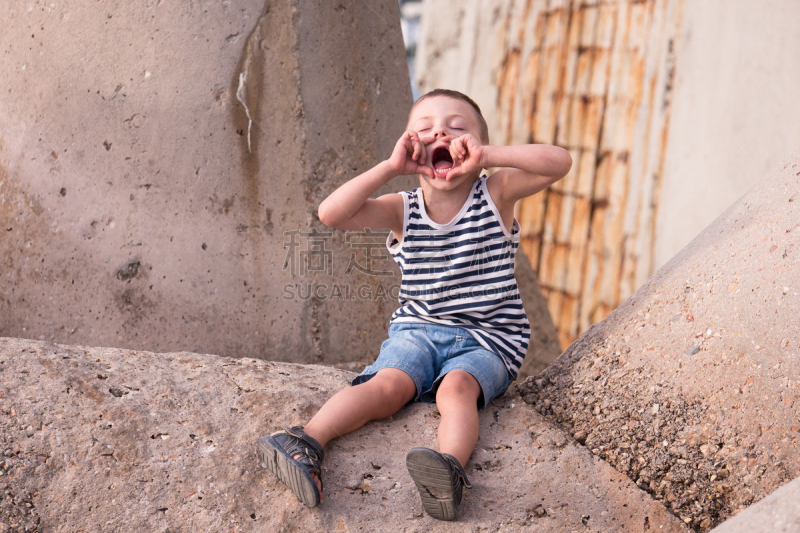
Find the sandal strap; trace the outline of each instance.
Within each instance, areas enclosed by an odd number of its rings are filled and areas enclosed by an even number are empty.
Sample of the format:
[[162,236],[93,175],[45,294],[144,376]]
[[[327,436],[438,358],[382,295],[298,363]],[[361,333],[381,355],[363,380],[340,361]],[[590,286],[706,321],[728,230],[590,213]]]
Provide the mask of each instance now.
[[473,488],[467,477],[465,471],[458,460],[453,456],[449,454],[443,453],[441,455],[448,460],[452,467],[455,474],[460,478],[462,483],[464,487],[469,488]]
[[310,445],[318,459],[318,461],[322,461],[324,458],[324,451],[323,446],[319,444],[319,442],[305,433],[302,426],[295,426],[286,430],[286,433],[296,438],[304,444],[308,446]]
[[321,466],[321,462],[324,458],[324,449],[317,441],[305,433],[300,425],[280,431],[276,432],[271,435],[281,446],[288,455],[293,458],[296,454],[301,456],[294,460],[307,468],[309,472],[315,472],[317,475],[322,485]]

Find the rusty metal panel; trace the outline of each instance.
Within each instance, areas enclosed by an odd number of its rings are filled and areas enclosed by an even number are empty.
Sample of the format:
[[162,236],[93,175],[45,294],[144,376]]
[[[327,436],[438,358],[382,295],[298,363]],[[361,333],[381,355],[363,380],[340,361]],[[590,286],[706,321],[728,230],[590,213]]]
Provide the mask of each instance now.
[[573,154],[573,167],[577,167],[577,178],[575,190],[575,194],[583,198],[591,198],[591,193],[594,187],[595,176],[597,169],[597,154],[596,150],[586,150],[581,154],[580,158],[576,158]]
[[[567,263],[567,273],[565,289],[569,294],[579,297],[581,290],[581,282],[583,277],[585,256],[587,251],[589,229],[592,207],[590,198],[583,196],[575,198],[575,205],[573,213],[572,230],[569,237],[570,253]],[[576,307],[576,313],[569,322],[577,322],[577,312],[579,308]]]
[[576,197],[571,194],[564,194],[562,203],[559,222],[555,236],[555,241],[559,243],[569,244],[574,220]]
[[[605,106],[605,100],[601,97],[591,96],[586,98],[585,103],[585,119],[582,123],[580,141],[585,150],[595,153],[597,149],[601,123]],[[598,68],[592,71],[597,72]]]
[[578,148],[568,149],[573,160],[573,164],[570,170],[566,176],[560,180],[562,182],[561,191],[571,194],[575,194],[579,183],[580,162],[585,151]]
[[534,142],[554,143],[556,124],[559,117],[563,95],[563,76],[569,25],[570,14],[567,1],[563,0],[564,6],[558,7],[548,12],[545,32],[541,70],[541,75],[537,88],[536,115],[533,134]]
[[563,304],[564,296],[563,292],[559,291],[549,291],[549,294],[547,296],[547,304],[551,317],[559,317],[561,313]]
[[508,112],[514,110],[514,101],[516,93],[516,82],[519,78],[519,65],[520,55],[519,50],[514,50],[510,51],[505,57],[505,62],[501,71],[501,77],[499,81],[498,105],[500,112],[500,116],[505,117],[506,130],[499,133],[502,138],[507,139],[512,138],[512,132],[511,127],[513,123],[509,116],[514,114]]
[[567,346],[573,342],[578,335],[578,324],[574,319],[578,312],[578,308],[580,304],[578,297],[565,293],[562,302],[561,315],[556,317],[557,323],[568,325],[567,327],[563,327],[558,330],[559,341],[562,346]]
[[563,195],[554,191],[548,192],[542,240],[541,257],[540,256],[539,270],[540,284],[549,287],[553,287],[556,285],[554,257],[555,237],[560,219],[560,210],[563,199]]
[[552,248],[552,264],[559,267],[558,269],[553,269],[551,279],[552,284],[550,288],[561,293],[565,293],[565,282],[566,272],[560,267],[565,264],[569,253],[569,245],[564,243],[556,242]]

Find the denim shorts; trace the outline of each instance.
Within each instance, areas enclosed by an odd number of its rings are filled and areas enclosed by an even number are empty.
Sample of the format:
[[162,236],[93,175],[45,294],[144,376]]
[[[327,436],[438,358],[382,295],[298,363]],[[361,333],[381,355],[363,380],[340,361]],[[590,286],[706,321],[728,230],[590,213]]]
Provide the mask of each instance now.
[[388,328],[389,338],[383,342],[379,356],[373,364],[367,367],[353,380],[352,386],[368,381],[380,370],[386,368],[396,368],[404,371],[412,378],[416,386],[417,394],[412,401],[435,402],[436,392],[443,378],[448,372],[458,369],[463,370],[474,376],[482,388],[482,394],[478,401],[478,411],[482,410],[494,399],[503,395],[510,385],[510,376],[500,356],[482,346],[468,330],[456,327],[424,323],[394,323]]

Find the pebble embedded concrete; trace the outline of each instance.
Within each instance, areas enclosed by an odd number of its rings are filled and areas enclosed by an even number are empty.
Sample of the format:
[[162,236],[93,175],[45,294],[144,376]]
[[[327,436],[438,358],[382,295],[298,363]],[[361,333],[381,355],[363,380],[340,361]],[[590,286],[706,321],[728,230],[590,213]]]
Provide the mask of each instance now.
[[800,477],[777,490],[767,497],[754,504],[734,517],[728,520],[713,530],[713,533],[750,533],[756,531],[769,531],[773,533],[791,533],[800,531],[800,484]]
[[796,267],[800,246],[800,229],[796,206],[800,198],[800,152],[794,152],[669,262],[605,320],[593,326],[564,352],[546,371],[519,386],[526,401],[570,432],[575,438],[666,505],[695,530],[705,531],[800,475],[798,448],[800,435],[800,354],[797,333],[800,329],[800,276]]

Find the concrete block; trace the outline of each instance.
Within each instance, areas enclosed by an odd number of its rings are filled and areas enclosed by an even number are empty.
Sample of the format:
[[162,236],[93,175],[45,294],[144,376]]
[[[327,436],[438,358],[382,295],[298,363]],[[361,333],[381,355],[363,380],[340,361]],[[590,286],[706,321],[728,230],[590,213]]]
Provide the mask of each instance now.
[[[316,217],[317,204],[334,188],[388,156],[405,125],[411,94],[396,2],[236,2],[207,0],[198,2],[129,2],[9,3],[4,10],[7,24],[0,38],[0,219],[0,334],[64,342],[166,351],[183,350],[299,362],[342,362],[375,357],[397,303],[390,293],[400,278],[379,237],[329,231]],[[402,177],[379,193],[408,189],[414,180]]]

